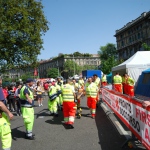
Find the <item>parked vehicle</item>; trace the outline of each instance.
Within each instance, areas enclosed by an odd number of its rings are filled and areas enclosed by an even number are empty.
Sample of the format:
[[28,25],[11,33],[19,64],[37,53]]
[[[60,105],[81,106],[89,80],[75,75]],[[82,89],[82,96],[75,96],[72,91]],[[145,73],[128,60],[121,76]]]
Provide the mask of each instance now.
[[94,74],[98,74],[97,75],[100,79],[102,76],[102,71],[100,70],[83,70],[82,73],[82,77],[85,78],[86,76],[86,79],[93,76]]

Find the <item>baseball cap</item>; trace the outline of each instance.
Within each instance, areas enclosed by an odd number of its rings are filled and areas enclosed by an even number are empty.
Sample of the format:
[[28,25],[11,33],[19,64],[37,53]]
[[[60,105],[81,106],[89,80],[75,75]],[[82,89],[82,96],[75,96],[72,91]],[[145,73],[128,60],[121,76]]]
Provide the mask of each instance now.
[[26,83],[34,82],[35,81],[31,78],[28,78],[26,81]]

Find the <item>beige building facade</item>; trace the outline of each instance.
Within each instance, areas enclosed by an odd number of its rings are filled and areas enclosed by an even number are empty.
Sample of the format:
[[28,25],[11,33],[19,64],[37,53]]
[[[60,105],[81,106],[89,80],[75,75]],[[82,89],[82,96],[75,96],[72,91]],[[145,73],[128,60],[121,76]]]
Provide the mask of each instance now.
[[55,58],[51,60],[49,60],[41,61],[38,69],[40,79],[41,78],[47,77],[47,72],[46,74],[47,69],[52,68],[58,68],[60,73],[62,70],[63,72],[64,67],[64,63],[68,60],[71,60],[78,64],[78,65],[82,66],[87,65],[91,66],[95,66],[95,67],[100,65],[101,64],[99,55],[97,54],[92,54],[91,57],[84,57],[64,56]]
[[[47,70],[51,68],[58,68],[59,73],[60,72],[63,71],[64,67],[64,63],[68,60],[70,60],[75,61],[78,65],[82,66],[86,65],[98,67],[101,64],[99,55],[97,54],[93,54],[89,57],[83,57],[65,56],[53,58],[54,59],[43,60],[39,62],[39,65],[37,69],[38,73],[38,76],[41,78],[46,78],[47,76]],[[24,74],[28,72],[29,73],[34,74],[34,68],[33,68],[29,66],[30,67],[15,69],[9,69],[4,75],[3,73],[3,77],[14,78],[19,78]]]

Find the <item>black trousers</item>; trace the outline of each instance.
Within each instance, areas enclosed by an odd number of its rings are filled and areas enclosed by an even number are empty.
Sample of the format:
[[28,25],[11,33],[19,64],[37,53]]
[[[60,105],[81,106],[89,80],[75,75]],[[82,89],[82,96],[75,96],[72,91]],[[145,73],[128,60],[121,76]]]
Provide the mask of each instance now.
[[13,111],[12,110],[12,106],[15,112],[16,111],[15,98],[9,97],[8,98],[9,110]]
[[17,97],[16,100],[17,109],[17,113],[20,114],[21,112],[21,102],[19,97]]

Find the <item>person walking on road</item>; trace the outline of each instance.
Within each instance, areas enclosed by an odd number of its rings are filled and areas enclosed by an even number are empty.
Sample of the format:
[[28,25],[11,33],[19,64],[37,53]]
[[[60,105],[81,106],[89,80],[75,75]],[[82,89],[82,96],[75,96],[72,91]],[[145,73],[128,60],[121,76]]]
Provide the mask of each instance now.
[[57,105],[59,100],[59,96],[57,94],[58,90],[54,83],[53,84],[50,80],[49,85],[49,90],[48,94],[49,98],[48,103],[48,108],[50,112],[50,115],[53,116],[58,117],[58,109]]
[[67,79],[65,83],[64,81],[64,85],[62,87],[63,104],[63,111],[64,119],[64,123],[66,127],[66,128],[71,129],[73,129],[74,128],[73,124],[74,124],[76,109],[76,105],[74,101],[75,99],[75,92],[74,88],[71,84],[71,80],[69,79]]
[[116,92],[118,92],[122,93],[122,78],[119,74],[118,71],[115,76],[113,78],[113,87]]
[[90,78],[92,77],[88,78],[88,81],[85,86],[85,90],[87,98],[87,106],[89,107],[91,114],[91,115],[94,120],[96,113],[96,106],[97,100],[96,100],[98,93],[98,88],[96,84],[92,82],[92,78]]
[[57,82],[56,82],[58,90],[59,90],[60,94],[59,95],[59,99],[58,106],[61,111],[63,107],[63,105],[62,107],[63,101],[63,100],[61,92],[61,86],[63,86],[63,80],[62,82],[61,77],[57,77]]
[[23,117],[26,130],[25,138],[30,140],[34,140],[35,138],[33,133],[32,133],[34,121],[34,111],[33,107],[34,101],[34,96],[32,91],[30,87],[32,87],[33,83],[34,83],[33,80],[34,79],[27,79],[26,83],[27,84],[23,86],[20,91],[21,108],[22,115]]
[[96,106],[98,109],[98,106],[100,94],[101,81],[99,77],[98,78],[97,74],[94,74],[93,77],[93,81],[96,85],[98,88],[99,93],[97,94],[96,101]]
[[[2,144],[2,149],[5,150],[11,150],[12,139],[11,134],[10,124],[9,120],[10,118],[10,121],[13,117],[13,114],[9,111],[3,102],[5,98],[1,87],[0,88],[0,137]],[[2,80],[0,78],[0,85],[2,84]],[[9,117],[9,119],[8,118]]]

